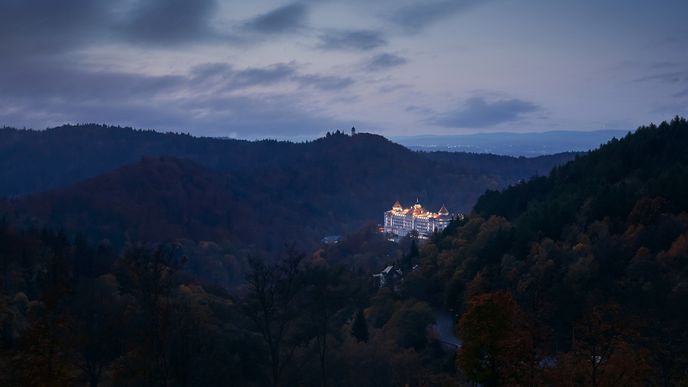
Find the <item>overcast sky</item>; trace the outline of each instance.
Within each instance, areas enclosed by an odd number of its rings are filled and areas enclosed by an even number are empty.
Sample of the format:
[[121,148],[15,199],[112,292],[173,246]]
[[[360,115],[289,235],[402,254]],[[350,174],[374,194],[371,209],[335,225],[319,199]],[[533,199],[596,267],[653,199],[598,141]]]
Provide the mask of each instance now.
[[544,0],[315,0],[301,2],[188,0],[0,0],[0,125],[40,129],[65,123],[94,122],[212,136],[306,138],[355,125],[361,130],[388,135],[450,134],[500,131],[627,129],[688,113],[688,0],[639,1],[623,0],[558,1]]

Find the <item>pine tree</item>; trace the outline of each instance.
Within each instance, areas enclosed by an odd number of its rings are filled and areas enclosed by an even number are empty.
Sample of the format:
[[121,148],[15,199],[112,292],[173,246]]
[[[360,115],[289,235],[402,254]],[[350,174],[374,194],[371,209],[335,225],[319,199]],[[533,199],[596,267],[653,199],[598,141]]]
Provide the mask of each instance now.
[[401,268],[404,273],[408,273],[412,269],[414,264],[418,261],[419,251],[417,243],[415,238],[413,238],[409,249],[409,253],[402,258]]
[[361,307],[356,314],[351,330],[352,336],[356,338],[360,342],[367,342],[369,338],[367,323],[364,313]]

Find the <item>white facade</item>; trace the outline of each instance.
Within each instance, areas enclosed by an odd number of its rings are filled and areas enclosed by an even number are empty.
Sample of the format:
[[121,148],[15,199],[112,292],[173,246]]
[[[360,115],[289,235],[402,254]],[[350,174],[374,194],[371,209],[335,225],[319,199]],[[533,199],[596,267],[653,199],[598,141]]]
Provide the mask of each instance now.
[[392,206],[392,209],[384,212],[384,232],[392,235],[398,238],[404,237],[413,230],[417,231],[420,238],[426,238],[432,235],[435,231],[439,232],[445,229],[451,221],[453,217],[444,206],[436,213],[428,211],[421,206],[418,202],[410,208],[404,209],[398,201]]

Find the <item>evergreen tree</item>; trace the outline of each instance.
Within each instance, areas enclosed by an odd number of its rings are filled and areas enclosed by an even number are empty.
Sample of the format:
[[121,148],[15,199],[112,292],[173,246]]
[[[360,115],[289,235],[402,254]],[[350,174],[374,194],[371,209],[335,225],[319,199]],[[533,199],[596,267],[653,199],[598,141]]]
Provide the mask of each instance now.
[[367,342],[369,338],[367,323],[364,313],[361,307],[356,314],[351,330],[352,336],[356,338],[360,342]]
[[419,251],[416,239],[415,237],[411,239],[411,243],[408,254],[402,257],[401,268],[404,274],[410,272],[413,266],[418,260],[419,255]]

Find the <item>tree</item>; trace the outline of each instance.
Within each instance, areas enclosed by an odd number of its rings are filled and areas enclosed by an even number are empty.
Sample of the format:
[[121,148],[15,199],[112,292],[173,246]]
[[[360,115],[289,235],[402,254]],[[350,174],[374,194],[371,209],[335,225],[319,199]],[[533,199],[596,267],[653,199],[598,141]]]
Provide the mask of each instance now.
[[429,305],[423,302],[418,302],[408,301],[401,305],[395,312],[389,322],[385,325],[384,329],[388,335],[394,338],[397,345],[402,348],[412,348],[419,352],[426,347],[427,341],[427,329],[429,325],[435,322],[434,316]]
[[461,318],[457,326],[458,334],[462,341],[462,345],[458,355],[457,364],[470,380],[480,383],[486,386],[496,386],[506,384],[524,382],[523,374],[527,365],[522,362],[528,359],[532,346],[528,339],[528,335],[524,334],[525,328],[524,318],[519,307],[509,293],[499,292],[480,295],[470,299],[468,309]]
[[343,267],[332,268],[325,266],[311,266],[304,273],[303,311],[307,313],[310,327],[315,334],[315,339],[318,349],[318,355],[320,366],[321,385],[326,387],[328,376],[327,369],[328,339],[333,332],[334,324],[338,316],[342,323],[347,317],[348,313],[341,313],[350,303],[353,289],[348,284]]
[[401,266],[402,272],[406,273],[410,272],[414,264],[418,261],[419,255],[419,251],[417,243],[416,237],[411,237],[411,243],[409,248],[409,252],[402,258]]
[[186,257],[179,259],[176,255],[176,246],[170,245],[162,245],[152,249],[141,244],[137,244],[132,246],[126,251],[122,260],[124,271],[122,282],[124,287],[130,289],[136,299],[136,303],[141,314],[144,326],[141,339],[142,356],[145,376],[148,385],[167,386],[169,382],[171,373],[169,349],[174,321],[174,308],[171,294],[174,284],[173,278],[175,273],[186,263]]
[[252,322],[254,327],[260,335],[269,352],[269,360],[271,371],[271,384],[276,387],[280,385],[284,369],[293,357],[296,344],[290,339],[292,324],[299,314],[297,299],[302,289],[302,282],[300,264],[305,255],[294,252],[294,248],[288,248],[287,257],[283,262],[269,265],[258,259],[250,259],[250,270],[247,277],[248,291],[243,301],[243,312]]
[[95,387],[99,385],[104,371],[116,357],[121,354],[121,338],[122,332],[121,325],[124,315],[125,305],[118,293],[116,278],[110,274],[100,278],[85,280],[77,290],[76,300],[73,304],[73,313],[76,319],[75,348],[79,356],[77,363],[84,373],[89,385]]
[[562,356],[556,370],[557,376],[556,384],[567,382],[574,385],[605,386],[644,386],[648,384],[646,379],[650,372],[647,362],[647,350],[636,347],[639,336],[632,320],[621,315],[621,310],[617,304],[595,306],[591,312],[575,325],[572,351]]
[[360,308],[357,312],[353,321],[351,331],[352,336],[357,339],[358,342],[368,342],[369,336],[368,328],[364,313],[363,308]]

